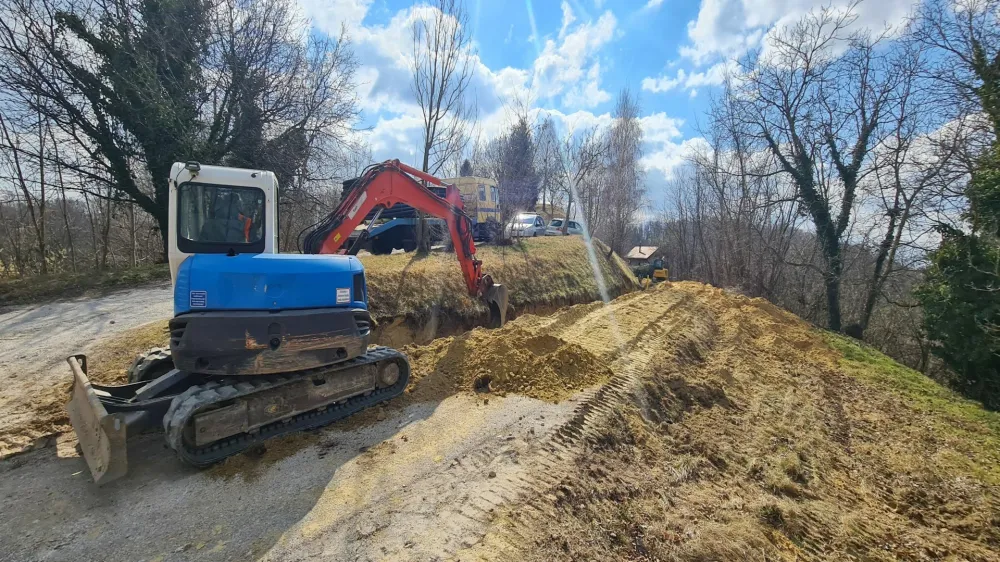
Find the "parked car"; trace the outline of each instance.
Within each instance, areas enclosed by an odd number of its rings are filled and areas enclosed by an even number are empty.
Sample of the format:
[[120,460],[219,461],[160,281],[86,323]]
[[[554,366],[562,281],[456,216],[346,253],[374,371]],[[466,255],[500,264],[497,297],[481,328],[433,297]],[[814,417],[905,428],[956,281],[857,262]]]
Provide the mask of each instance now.
[[505,229],[504,233],[505,238],[545,236],[546,232],[545,220],[539,215],[535,213],[520,213],[514,219]]
[[[563,235],[563,228],[565,219],[561,218],[554,218],[549,224],[546,230],[546,235],[552,236]],[[570,220],[566,226],[566,235],[583,235],[583,228],[578,222]]]

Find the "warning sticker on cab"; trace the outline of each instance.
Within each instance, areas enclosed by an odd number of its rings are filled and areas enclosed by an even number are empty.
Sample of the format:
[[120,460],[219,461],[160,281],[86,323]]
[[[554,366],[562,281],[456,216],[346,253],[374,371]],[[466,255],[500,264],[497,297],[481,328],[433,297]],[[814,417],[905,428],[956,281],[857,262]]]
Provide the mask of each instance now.
[[350,288],[337,288],[336,296],[336,300],[337,304],[347,303],[350,302]]
[[190,296],[189,303],[191,308],[203,308],[207,307],[207,291],[190,291]]

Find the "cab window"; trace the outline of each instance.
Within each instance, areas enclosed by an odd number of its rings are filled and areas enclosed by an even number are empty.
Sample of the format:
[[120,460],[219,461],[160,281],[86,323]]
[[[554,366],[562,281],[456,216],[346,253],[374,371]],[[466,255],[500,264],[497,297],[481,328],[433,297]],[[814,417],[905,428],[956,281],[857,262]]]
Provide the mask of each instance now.
[[178,187],[178,214],[177,218],[178,248],[185,253],[219,253],[234,249],[258,253],[263,251],[265,195],[263,190],[254,187],[230,186],[185,182]]
[[486,187],[483,183],[478,185],[479,199],[481,202],[485,202],[487,200],[486,197]]

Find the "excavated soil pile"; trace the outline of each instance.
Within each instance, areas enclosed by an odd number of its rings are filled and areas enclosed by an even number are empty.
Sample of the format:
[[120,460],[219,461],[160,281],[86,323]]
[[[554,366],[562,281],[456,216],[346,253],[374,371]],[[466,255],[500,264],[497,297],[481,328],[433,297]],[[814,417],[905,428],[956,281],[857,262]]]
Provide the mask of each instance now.
[[451,394],[457,391],[470,391],[500,394],[515,393],[553,402],[559,401],[580,389],[603,383],[611,377],[611,371],[605,362],[581,346],[546,334],[533,331],[518,320],[499,330],[476,329],[461,336],[440,339],[426,346],[409,346],[403,350],[411,360],[413,382],[411,386],[411,393],[415,399]]
[[621,402],[606,409],[606,418],[583,430],[584,440],[556,476],[521,502],[508,506],[478,551],[461,559],[577,560],[1000,560],[1000,418],[875,351],[843,337],[823,332],[762,300],[750,299],[696,283],[677,283],[657,296],[685,295],[677,314],[698,310],[698,318],[718,326],[698,353],[659,357],[645,369]]

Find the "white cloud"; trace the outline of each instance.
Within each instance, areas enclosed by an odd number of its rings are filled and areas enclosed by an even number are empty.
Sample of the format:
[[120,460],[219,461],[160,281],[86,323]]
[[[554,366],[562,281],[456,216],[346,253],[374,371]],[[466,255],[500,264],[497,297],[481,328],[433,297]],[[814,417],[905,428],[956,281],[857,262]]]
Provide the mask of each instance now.
[[[690,44],[681,48],[680,54],[698,66],[721,57],[732,58],[759,44],[765,32],[774,27],[779,27],[793,22],[811,10],[827,6],[843,9],[853,0],[775,0],[702,0],[697,18],[688,23],[688,37]],[[858,28],[880,29],[886,24],[896,26],[903,22],[914,4],[913,0],[880,0],[860,3],[854,8],[858,18],[854,25]]]
[[566,34],[569,28],[576,19],[571,7],[570,7],[569,3],[564,0],[561,4],[562,16],[562,22],[559,34],[559,38],[562,39]]
[[664,0],[648,0],[643,9],[646,10],[654,10],[658,8],[663,4]]
[[563,105],[570,107],[593,107],[611,99],[611,95],[607,91],[600,89],[599,85],[600,75],[600,64],[596,62],[588,69],[586,80],[574,86],[566,92],[563,98]]
[[548,39],[533,65],[532,91],[538,99],[548,99],[565,94],[563,102],[579,107],[593,107],[610,99],[610,94],[600,89],[600,66],[596,58],[601,48],[613,39],[618,22],[610,11],[604,12],[596,22],[588,21],[575,26],[576,18],[567,2],[562,2],[563,18],[558,40]]
[[343,25],[350,31],[357,29],[361,24],[374,0],[299,0],[300,7],[314,23],[318,27],[333,35],[337,35]]
[[737,66],[731,61],[724,61],[716,64],[701,72],[689,72],[679,68],[674,77],[662,76],[655,78],[648,77],[643,79],[641,86],[643,90],[657,93],[669,91],[676,88],[694,88],[719,85],[723,83],[727,73],[735,72]]

